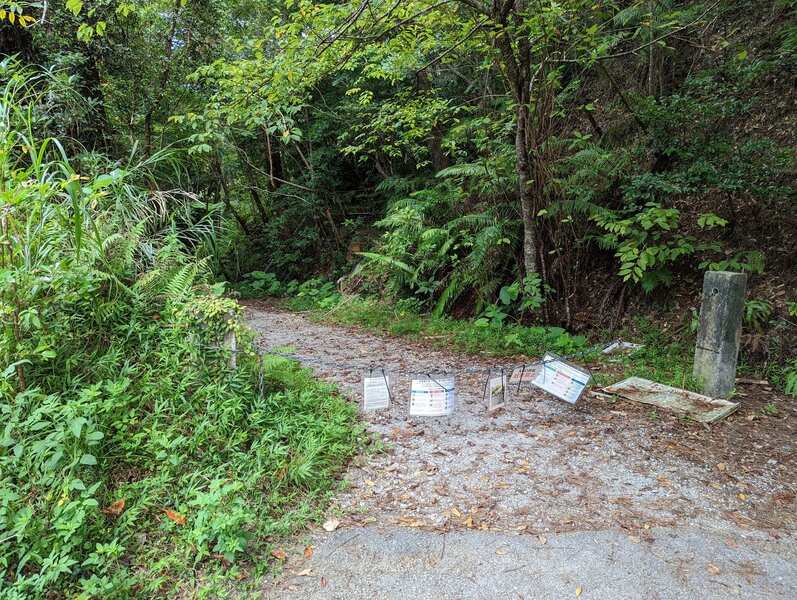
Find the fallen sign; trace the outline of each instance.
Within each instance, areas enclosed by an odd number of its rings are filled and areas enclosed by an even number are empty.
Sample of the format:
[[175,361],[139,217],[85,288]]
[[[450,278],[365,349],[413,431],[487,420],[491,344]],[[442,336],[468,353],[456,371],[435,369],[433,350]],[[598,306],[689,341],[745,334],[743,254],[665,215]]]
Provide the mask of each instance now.
[[616,341],[618,342],[614,342],[602,350],[602,354],[609,355],[613,353],[617,350],[628,350],[632,351],[644,348],[645,345],[628,342]]
[[684,413],[696,421],[709,424],[716,422],[737,410],[740,404],[721,399],[716,399],[697,393],[656,383],[646,379],[636,377],[632,377],[616,384],[602,388],[604,392],[620,396],[626,399]]
[[575,404],[583,393],[591,378],[591,373],[572,364],[551,353],[545,353],[543,360],[543,367],[538,373],[535,379],[531,382],[534,386],[547,392],[571,404]]

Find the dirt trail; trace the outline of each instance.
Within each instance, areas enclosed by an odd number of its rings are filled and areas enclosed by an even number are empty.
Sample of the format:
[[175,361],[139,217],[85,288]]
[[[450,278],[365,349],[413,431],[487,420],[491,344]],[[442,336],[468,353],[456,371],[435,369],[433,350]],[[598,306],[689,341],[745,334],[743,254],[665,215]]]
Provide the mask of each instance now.
[[[457,377],[455,414],[442,418],[408,418],[409,377],[391,376],[392,408],[365,416],[369,429],[380,434],[389,451],[358,462],[344,475],[348,486],[335,499],[344,513],[342,528],[400,536],[455,534],[464,540],[473,535],[516,536],[525,544],[545,545],[550,536],[602,531],[640,549],[655,551],[662,532],[687,527],[741,547],[747,539],[769,545],[766,551],[794,553],[795,501],[795,414],[770,422],[748,421],[745,410],[712,428],[688,426],[669,414],[651,421],[650,408],[621,402],[612,405],[588,394],[574,407],[525,385],[518,395],[513,387],[506,406],[494,413],[486,412],[483,375]],[[262,349],[290,345],[299,354],[347,364],[433,372],[480,366],[498,366],[512,361],[465,356],[355,330],[318,324],[300,315],[248,307],[247,316]],[[316,375],[339,383],[353,401],[360,401],[362,371],[316,367]],[[308,577],[284,578],[275,598],[299,588],[305,596]],[[756,440],[734,441],[734,433],[753,429],[769,432]],[[755,564],[753,581],[758,585],[768,577],[767,565]],[[324,597],[346,597],[354,591],[323,586]],[[797,592],[793,572],[786,586],[769,588],[774,593]],[[456,592],[432,597],[502,597],[498,595],[469,596]],[[334,543],[321,534],[320,544]],[[340,544],[341,530],[331,537]],[[773,438],[773,427],[783,434]]]

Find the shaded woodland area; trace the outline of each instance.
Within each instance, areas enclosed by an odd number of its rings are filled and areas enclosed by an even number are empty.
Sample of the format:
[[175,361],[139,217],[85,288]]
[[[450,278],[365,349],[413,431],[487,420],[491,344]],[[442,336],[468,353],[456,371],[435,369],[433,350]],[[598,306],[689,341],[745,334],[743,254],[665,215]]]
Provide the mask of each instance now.
[[[0,372],[6,430],[0,439],[0,569],[13,597],[44,597],[55,588],[94,597],[121,588],[132,594],[161,594],[186,562],[222,557],[227,568],[252,548],[268,553],[267,536],[289,533],[314,515],[335,474],[364,443],[354,410],[330,387],[278,358],[264,367],[241,323],[236,296],[288,295],[326,310],[357,294],[398,313],[486,332],[469,340],[503,353],[528,351],[524,330],[554,332],[568,349],[584,347],[586,337],[656,331],[685,356],[693,346],[700,282],[707,269],[749,273],[741,370],[797,396],[797,0],[357,0],[325,4],[306,0],[0,1]],[[139,566],[155,559],[159,579],[145,582],[125,560],[122,546],[134,549]],[[218,341],[234,331],[240,336],[240,359],[232,362]],[[135,537],[133,524],[153,514],[160,516]],[[182,530],[188,508],[202,516]]]

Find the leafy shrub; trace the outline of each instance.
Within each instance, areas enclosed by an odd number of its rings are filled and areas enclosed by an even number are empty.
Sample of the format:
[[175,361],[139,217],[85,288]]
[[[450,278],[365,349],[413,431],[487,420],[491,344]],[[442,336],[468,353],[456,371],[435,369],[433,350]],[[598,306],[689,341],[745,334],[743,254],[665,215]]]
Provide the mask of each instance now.
[[[108,165],[100,175],[78,175],[56,139],[34,139],[25,106],[37,102],[37,81],[23,75],[11,81],[0,98],[0,290],[0,365],[0,416],[0,576],[3,598],[165,596],[185,565],[200,565],[211,576],[226,562],[265,554],[269,536],[288,533],[312,516],[357,444],[356,409],[339,397],[333,386],[317,382],[294,364],[280,358],[259,357],[240,318],[240,307],[208,281],[207,261],[198,257],[209,231],[204,222],[177,224],[180,195],[165,196],[143,184],[143,167]],[[235,334],[235,353],[228,343]]]

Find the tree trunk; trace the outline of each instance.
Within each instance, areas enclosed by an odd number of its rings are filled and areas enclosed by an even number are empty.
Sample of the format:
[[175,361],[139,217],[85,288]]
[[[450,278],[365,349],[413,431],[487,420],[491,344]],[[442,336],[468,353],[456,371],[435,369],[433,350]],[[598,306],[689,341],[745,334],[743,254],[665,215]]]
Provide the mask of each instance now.
[[170,26],[165,44],[165,55],[163,63],[163,68],[161,72],[155,96],[150,104],[144,120],[145,124],[145,139],[143,153],[145,157],[150,157],[152,152],[152,132],[153,116],[155,112],[160,106],[165,94],[171,67],[177,24],[181,6],[183,5],[183,0],[175,0],[171,20]]
[[517,116],[515,148],[516,160],[515,170],[518,177],[518,192],[521,205],[521,213],[523,228],[523,242],[524,272],[526,276],[539,272],[538,259],[538,241],[534,195],[532,185],[533,179],[530,168],[529,156],[527,148],[529,111],[527,104],[518,104],[516,112]]
[[[427,140],[427,146],[430,156],[432,166],[435,172],[438,172],[445,168],[452,166],[442,147],[443,137],[443,133],[437,125],[433,125]],[[418,87],[427,94],[431,94],[431,76],[425,69],[417,73]]]

